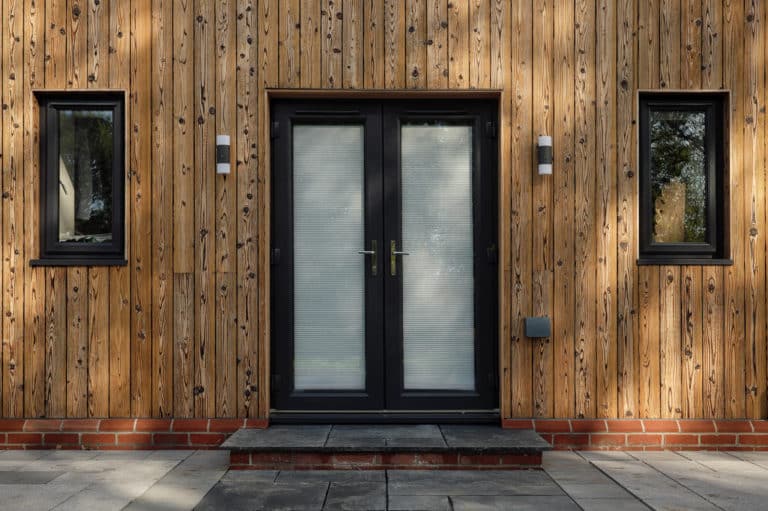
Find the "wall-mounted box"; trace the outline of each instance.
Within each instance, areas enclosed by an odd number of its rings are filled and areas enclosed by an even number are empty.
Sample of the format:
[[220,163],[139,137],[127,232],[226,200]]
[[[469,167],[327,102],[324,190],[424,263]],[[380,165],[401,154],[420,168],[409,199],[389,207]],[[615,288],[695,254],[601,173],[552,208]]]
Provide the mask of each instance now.
[[551,321],[549,317],[525,317],[525,335],[530,338],[543,338],[551,336]]

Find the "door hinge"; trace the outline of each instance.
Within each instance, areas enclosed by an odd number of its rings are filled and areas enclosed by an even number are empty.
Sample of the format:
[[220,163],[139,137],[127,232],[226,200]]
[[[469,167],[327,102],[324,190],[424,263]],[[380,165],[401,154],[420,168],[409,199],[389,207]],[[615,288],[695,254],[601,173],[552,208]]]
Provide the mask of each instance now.
[[273,374],[271,377],[271,389],[273,390],[277,390],[279,389],[280,379],[280,375],[278,374]]
[[486,123],[485,127],[485,131],[486,137],[493,138],[497,137],[497,130],[496,123],[491,121],[490,121]]
[[271,122],[270,130],[270,135],[272,139],[278,138],[279,136],[279,131],[280,125],[279,121],[275,121]]
[[280,264],[281,252],[279,248],[273,248],[271,251],[271,265],[276,265]]

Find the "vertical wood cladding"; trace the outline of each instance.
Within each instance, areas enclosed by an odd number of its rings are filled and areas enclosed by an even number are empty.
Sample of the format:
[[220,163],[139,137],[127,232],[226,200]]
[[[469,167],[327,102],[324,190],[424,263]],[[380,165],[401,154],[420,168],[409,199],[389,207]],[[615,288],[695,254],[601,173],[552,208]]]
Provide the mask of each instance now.
[[[0,137],[0,265],[2,338],[0,396],[2,417],[266,417],[269,409],[269,114],[266,91],[271,88],[446,90],[499,90],[500,302],[500,405],[502,417],[766,417],[766,93],[766,2],[753,0],[5,0],[0,9],[2,107]],[[733,266],[636,266],[638,201],[636,101],[638,89],[721,89],[731,90],[729,239]],[[31,268],[28,263],[38,252],[38,111],[32,94],[35,89],[118,89],[127,91],[127,268]],[[555,175],[538,176],[532,152],[537,135],[554,136]],[[232,136],[232,175],[214,174],[213,147],[216,133]],[[523,336],[523,317],[548,314],[553,320],[552,337],[534,341]]]

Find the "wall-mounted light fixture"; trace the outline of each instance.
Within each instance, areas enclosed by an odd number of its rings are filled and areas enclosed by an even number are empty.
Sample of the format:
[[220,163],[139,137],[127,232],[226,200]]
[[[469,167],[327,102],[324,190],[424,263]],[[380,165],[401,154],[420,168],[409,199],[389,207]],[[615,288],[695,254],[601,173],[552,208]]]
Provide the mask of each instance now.
[[552,136],[539,136],[538,139],[537,149],[538,171],[538,175],[551,175],[553,166],[553,157]]
[[230,135],[216,135],[216,170],[217,174],[230,174]]

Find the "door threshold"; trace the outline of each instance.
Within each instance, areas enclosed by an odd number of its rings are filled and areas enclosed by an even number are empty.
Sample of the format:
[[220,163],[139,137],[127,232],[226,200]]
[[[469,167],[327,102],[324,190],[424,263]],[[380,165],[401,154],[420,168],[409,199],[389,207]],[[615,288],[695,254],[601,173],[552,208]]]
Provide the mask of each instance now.
[[430,411],[397,411],[393,410],[355,411],[297,411],[271,410],[269,418],[270,424],[500,424],[500,414],[498,409],[494,410],[452,410]]

